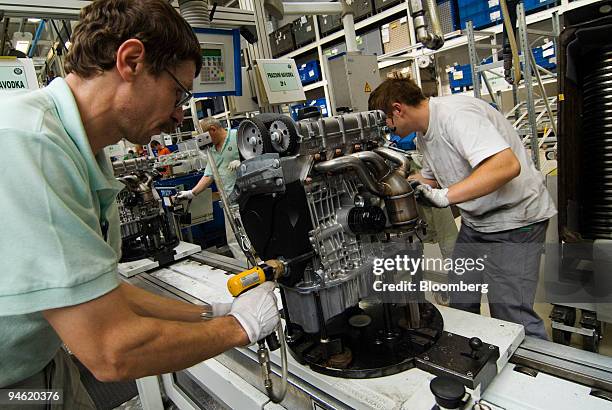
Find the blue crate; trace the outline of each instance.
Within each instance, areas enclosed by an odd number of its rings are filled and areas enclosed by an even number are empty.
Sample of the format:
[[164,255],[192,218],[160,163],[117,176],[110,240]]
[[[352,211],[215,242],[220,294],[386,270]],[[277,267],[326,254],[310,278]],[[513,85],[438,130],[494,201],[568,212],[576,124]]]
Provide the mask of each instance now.
[[318,60],[312,60],[298,67],[298,70],[302,84],[304,85],[316,82],[321,80],[321,71],[319,67],[319,63]]
[[294,104],[296,105],[292,105],[288,108],[290,109],[290,114],[291,118],[295,121],[297,121],[298,113],[301,108],[304,108],[304,104]]
[[554,52],[554,46],[550,45],[549,47],[545,48],[541,47],[537,47],[533,49],[533,53],[537,64],[545,69],[552,70],[556,69],[556,56]]
[[323,117],[330,115],[328,113],[327,102],[325,98],[318,98],[320,99],[316,99],[307,101],[306,106],[317,106],[320,110]]
[[545,48],[541,47],[532,48],[532,51],[537,65],[544,68],[548,70],[556,70],[556,57],[554,51],[554,47],[552,44]]
[[546,7],[551,5],[555,5],[557,2],[557,0],[524,0],[524,7],[527,14]]
[[502,20],[501,9],[499,4],[490,7],[488,0],[458,0],[459,16],[461,29],[465,29],[468,21],[472,21],[475,29],[477,29],[496,24]]
[[473,85],[472,78],[472,72],[470,63],[465,65],[454,65],[454,71],[448,72],[450,86],[452,90],[458,90],[453,92],[460,92],[463,87],[469,87]]
[[297,121],[298,114],[299,110],[305,107],[309,107],[314,106],[318,107],[321,112],[322,116],[328,116],[328,112],[327,103],[325,98],[309,100],[304,104],[297,104],[289,106],[291,118]]

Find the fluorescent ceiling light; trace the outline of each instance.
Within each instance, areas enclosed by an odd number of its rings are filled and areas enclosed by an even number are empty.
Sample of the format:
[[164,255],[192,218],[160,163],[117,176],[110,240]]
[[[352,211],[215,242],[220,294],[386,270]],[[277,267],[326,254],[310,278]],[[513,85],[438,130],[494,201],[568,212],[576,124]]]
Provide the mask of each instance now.
[[41,21],[41,19],[39,18],[28,18],[27,21],[31,23],[37,23]]

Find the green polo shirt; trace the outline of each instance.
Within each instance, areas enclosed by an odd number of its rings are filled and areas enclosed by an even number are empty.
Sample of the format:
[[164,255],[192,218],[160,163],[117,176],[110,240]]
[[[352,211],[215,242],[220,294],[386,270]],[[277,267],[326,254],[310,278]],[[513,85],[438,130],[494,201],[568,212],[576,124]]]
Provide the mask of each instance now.
[[[240,160],[237,144],[237,130],[233,129],[229,129],[223,145],[220,151],[217,151],[215,147],[212,148],[212,154],[216,165],[223,183],[223,188],[228,196],[233,191],[236,180],[236,171],[228,169],[229,163],[235,160]],[[206,176],[213,177],[210,165],[206,165],[204,175]]]
[[[0,165],[0,196],[3,202],[0,217],[0,327],[0,387],[11,385],[40,371],[54,356],[62,342],[40,312],[44,310],[83,303],[104,295],[118,286],[117,265],[120,253],[120,231],[116,195],[124,186],[114,179],[111,164],[102,153],[94,155],[89,144],[74,97],[65,81],[58,77],[46,88],[34,91],[0,92],[0,140],[4,155]],[[109,225],[106,241],[100,226],[105,220]]]

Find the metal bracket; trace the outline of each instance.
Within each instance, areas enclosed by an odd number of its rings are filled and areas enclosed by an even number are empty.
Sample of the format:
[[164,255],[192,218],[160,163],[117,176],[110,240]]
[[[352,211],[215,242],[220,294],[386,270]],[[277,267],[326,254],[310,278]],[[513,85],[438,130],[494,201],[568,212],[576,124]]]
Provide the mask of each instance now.
[[586,336],[592,337],[595,333],[595,329],[577,328],[578,327],[568,326],[558,322],[552,321],[551,324],[552,328],[564,331],[568,331],[573,333],[580,334]]

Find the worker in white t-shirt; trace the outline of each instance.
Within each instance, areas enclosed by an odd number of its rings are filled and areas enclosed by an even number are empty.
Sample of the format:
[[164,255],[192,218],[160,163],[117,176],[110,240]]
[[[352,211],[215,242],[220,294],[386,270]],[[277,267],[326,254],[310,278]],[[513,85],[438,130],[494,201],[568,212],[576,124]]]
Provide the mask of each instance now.
[[[524,325],[526,334],[547,339],[542,320],[532,308],[538,281],[540,261],[548,220],[557,212],[544,184],[544,178],[535,167],[515,130],[504,116],[484,101],[468,96],[425,97],[419,87],[411,79],[391,78],[385,80],[371,95],[369,101],[370,109],[382,109],[387,115],[387,124],[399,137],[417,131],[417,149],[424,155],[421,173],[412,177],[422,183],[416,189],[422,200],[435,207],[457,206],[461,210],[462,223],[453,254],[455,270],[448,276],[451,283],[488,284],[487,298],[492,316]],[[476,313],[480,312],[481,292],[450,292],[451,306]]]

